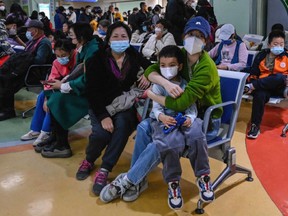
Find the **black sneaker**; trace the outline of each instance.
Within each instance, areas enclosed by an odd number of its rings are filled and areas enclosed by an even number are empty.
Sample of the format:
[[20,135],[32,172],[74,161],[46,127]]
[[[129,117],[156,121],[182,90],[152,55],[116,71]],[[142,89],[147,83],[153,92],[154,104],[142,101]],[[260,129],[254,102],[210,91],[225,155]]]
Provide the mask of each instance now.
[[56,143],[56,144],[50,146],[46,146],[42,149],[41,154],[43,157],[50,158],[67,158],[72,156],[72,152],[70,146],[68,145],[61,145],[61,146]]
[[94,163],[92,163],[88,162],[85,158],[85,160],[83,160],[76,174],[76,179],[79,180],[85,180],[90,174],[94,167]]
[[49,138],[41,142],[34,146],[33,145],[35,152],[40,153],[41,153],[45,146],[50,146],[55,145],[56,140],[56,136],[54,135],[50,135]]
[[255,125],[257,124],[251,124],[251,126],[250,130],[247,135],[247,137],[252,139],[256,139],[260,133],[260,128]]

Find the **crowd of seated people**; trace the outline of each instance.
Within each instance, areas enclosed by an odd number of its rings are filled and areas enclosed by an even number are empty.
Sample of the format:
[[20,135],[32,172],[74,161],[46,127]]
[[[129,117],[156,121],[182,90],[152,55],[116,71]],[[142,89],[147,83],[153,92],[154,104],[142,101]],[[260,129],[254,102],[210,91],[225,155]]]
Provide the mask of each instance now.
[[[168,0],[165,15],[161,14],[162,5],[157,5],[149,12],[145,2],[140,2],[139,8],[133,8],[133,13],[123,18],[119,9],[111,5],[105,13],[100,7],[87,6],[81,10],[80,16],[76,15],[73,7],[69,7],[68,14],[63,6],[59,6],[54,17],[54,28],[44,12],[39,12],[38,19],[27,15],[19,5],[15,3],[11,6],[10,12],[7,16],[1,7],[5,4],[0,0],[0,16],[6,20],[0,19],[0,37],[1,47],[4,51],[0,53],[0,121],[15,117],[14,94],[23,87],[26,71],[12,71],[7,69],[14,61],[18,61],[27,68],[33,64],[52,64],[51,74],[44,83],[43,90],[38,96],[36,109],[31,122],[30,131],[22,136],[21,140],[35,140],[33,145],[36,152],[47,158],[67,158],[73,155],[73,150],[68,141],[68,129],[89,113],[92,129],[89,136],[84,159],[79,168],[75,170],[77,180],[85,180],[95,168],[94,164],[104,151],[101,165],[96,172],[92,190],[98,196],[105,187],[101,200],[107,202],[119,197],[131,201],[137,199],[140,193],[147,188],[146,176],[152,167],[165,160],[153,144],[149,118],[139,123],[136,117],[135,98],[143,95],[143,90],[148,88],[151,83],[155,83],[166,92],[164,96],[157,95],[148,91],[148,96],[157,104],[168,109],[184,112],[188,107],[196,105],[197,120],[188,116],[187,125],[200,137],[191,141],[199,146],[189,152],[189,159],[194,170],[201,199],[205,202],[214,201],[214,194],[209,176],[210,172],[207,150],[207,141],[212,140],[217,135],[221,122],[222,108],[217,109],[213,112],[208,133],[203,135],[200,130],[204,113],[209,106],[221,103],[220,82],[217,69],[239,71],[246,67],[248,55],[247,47],[236,33],[235,27],[228,22],[217,27],[217,21],[213,8],[207,0],[189,1]],[[275,25],[267,38],[267,48],[262,50],[256,57],[251,69],[248,82],[244,92],[253,95],[251,126],[247,138],[257,138],[260,133],[260,127],[265,105],[271,96],[275,95],[288,97],[287,64],[287,53],[283,26]],[[127,175],[119,175],[111,184],[107,185],[108,175],[116,165],[130,135],[136,128],[137,132],[130,170]],[[168,198],[172,209],[180,208],[183,204],[175,205],[171,204],[173,199],[183,203],[179,183],[168,186],[170,191]],[[179,82],[169,81],[178,74],[187,84],[185,88],[179,86]],[[169,46],[178,51],[177,55],[164,50],[160,61],[159,54],[163,48]],[[23,46],[23,52],[15,54],[11,43]],[[162,122],[165,126],[174,125],[176,121],[167,117]],[[138,53],[130,43],[141,43],[142,47]],[[203,168],[199,166],[198,161],[202,161]],[[148,169],[142,169],[140,173],[138,167]]]

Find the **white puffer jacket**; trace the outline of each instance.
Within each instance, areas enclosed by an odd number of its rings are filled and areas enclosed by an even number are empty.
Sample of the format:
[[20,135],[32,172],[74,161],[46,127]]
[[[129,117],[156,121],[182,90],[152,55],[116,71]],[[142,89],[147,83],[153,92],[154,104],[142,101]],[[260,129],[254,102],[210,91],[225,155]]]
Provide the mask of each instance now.
[[172,34],[168,32],[159,40],[156,39],[156,34],[153,34],[149,39],[145,45],[142,51],[143,56],[149,58],[155,53],[155,55],[158,55],[162,48],[168,45],[176,45],[176,43]]

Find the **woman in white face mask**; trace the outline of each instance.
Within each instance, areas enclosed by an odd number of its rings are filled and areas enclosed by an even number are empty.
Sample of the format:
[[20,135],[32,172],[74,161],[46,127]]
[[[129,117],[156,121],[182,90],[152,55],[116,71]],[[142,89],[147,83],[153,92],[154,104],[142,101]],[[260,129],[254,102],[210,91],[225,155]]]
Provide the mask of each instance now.
[[[185,57],[183,67],[179,73],[188,83],[184,90],[178,85],[171,82],[161,75],[159,64],[155,64],[146,69],[145,76],[152,82],[164,87],[170,96],[161,96],[152,93],[148,95],[155,101],[163,106],[173,110],[182,111],[186,109],[197,101],[199,105],[198,108],[198,117],[203,118],[203,114],[208,106],[221,103],[220,80],[215,63],[213,61],[206,52],[202,50],[210,33],[210,25],[203,17],[196,17],[189,20],[186,25],[184,30],[185,38],[184,40],[185,44],[182,50]],[[145,150],[149,163],[147,166],[153,166],[156,162],[154,157],[156,149],[153,150],[153,145],[148,145],[152,140],[151,134],[152,130],[149,119],[144,119],[138,126],[132,161],[132,167],[137,161],[141,153]],[[214,198],[214,194],[211,187],[209,173],[210,173],[209,162],[208,165],[198,169],[205,172],[195,172],[199,184],[203,185],[203,186],[200,192],[202,201],[211,202]],[[222,109],[218,109],[213,112],[211,122],[213,130],[206,134],[206,138],[203,144],[194,152],[197,156],[200,148],[206,148],[206,141],[216,137],[220,126],[220,118],[222,113]],[[129,193],[131,197],[137,198],[141,192],[136,189],[134,193],[132,192]],[[191,158],[189,158],[193,166],[197,166],[193,157],[191,153]],[[203,166],[208,163],[198,163],[198,165]],[[138,184],[141,185],[145,184],[145,180],[144,180]],[[208,158],[207,154],[201,158]],[[147,152],[145,149],[146,145]]]

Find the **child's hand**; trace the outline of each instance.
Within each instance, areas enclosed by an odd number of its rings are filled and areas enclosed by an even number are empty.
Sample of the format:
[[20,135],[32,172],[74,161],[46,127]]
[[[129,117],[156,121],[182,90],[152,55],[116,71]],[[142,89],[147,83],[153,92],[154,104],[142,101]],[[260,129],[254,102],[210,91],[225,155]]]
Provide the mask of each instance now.
[[177,122],[176,121],[173,117],[165,115],[166,114],[160,114],[158,118],[165,126],[169,128],[170,126],[175,125],[176,125]]
[[191,127],[192,123],[191,119],[190,118],[186,116],[186,120],[183,124],[182,126],[187,127]]
[[141,75],[139,79],[137,80],[138,86],[138,88],[145,90],[146,89],[150,86],[150,83],[144,75]]
[[60,89],[61,87],[62,82],[58,80],[54,79],[55,80],[52,80],[51,84],[49,81],[49,85],[50,85],[52,89]]

